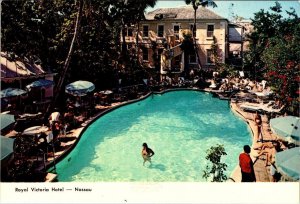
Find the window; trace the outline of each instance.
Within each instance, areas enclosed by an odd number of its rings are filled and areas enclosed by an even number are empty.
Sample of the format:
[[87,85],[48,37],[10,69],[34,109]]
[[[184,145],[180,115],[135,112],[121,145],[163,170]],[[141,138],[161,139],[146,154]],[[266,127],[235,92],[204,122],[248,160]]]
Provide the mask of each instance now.
[[206,50],[207,56],[207,64],[213,64],[214,63],[213,56],[213,51],[209,49]]
[[173,27],[174,31],[174,35],[176,38],[177,41],[179,38],[179,34],[180,26],[178,25],[174,25]]
[[197,60],[196,53],[191,53],[189,56],[189,62],[190,64],[194,64],[198,62],[195,61]]
[[143,25],[143,37],[147,37],[149,36],[148,32],[149,34],[149,26],[147,25]]
[[143,48],[143,60],[148,61],[148,49],[147,48]]
[[128,28],[127,31],[127,36],[133,37],[131,36],[133,36],[133,32],[132,28]]
[[157,30],[158,37],[163,37],[164,35],[164,25],[158,25],[158,32]]
[[214,31],[214,25],[207,25],[207,37],[213,37]]

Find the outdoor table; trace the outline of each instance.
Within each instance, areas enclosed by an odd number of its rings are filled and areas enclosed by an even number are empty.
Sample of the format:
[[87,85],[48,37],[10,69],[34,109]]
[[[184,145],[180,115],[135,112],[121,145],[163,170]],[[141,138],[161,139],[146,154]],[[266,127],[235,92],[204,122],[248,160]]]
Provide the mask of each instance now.
[[29,136],[35,136],[38,141],[39,142],[40,142],[39,138],[37,138],[38,135],[42,133],[45,133],[47,135],[46,139],[48,143],[53,140],[53,135],[52,133],[47,126],[34,126],[29,128],[28,128],[23,131],[22,135]]
[[36,105],[36,112],[40,112],[39,111],[43,112],[45,110],[45,106],[51,102],[51,100],[45,100],[41,101],[33,101],[33,104]]

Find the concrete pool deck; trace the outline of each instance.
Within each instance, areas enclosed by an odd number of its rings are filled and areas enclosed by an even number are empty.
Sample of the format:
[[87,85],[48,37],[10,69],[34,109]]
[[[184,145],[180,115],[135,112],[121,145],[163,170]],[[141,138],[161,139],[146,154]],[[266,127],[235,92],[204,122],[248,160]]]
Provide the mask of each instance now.
[[[230,104],[231,109],[239,116],[246,121],[250,128],[252,133],[252,147],[250,155],[254,163],[254,169],[256,177],[257,182],[270,182],[271,180],[270,170],[270,166],[265,166],[265,159],[262,155],[259,160],[255,157],[258,153],[258,151],[252,148],[258,144],[257,126],[255,125],[254,118],[254,113],[251,113],[243,111],[239,106],[241,104],[232,102]],[[264,114],[262,117],[262,132],[264,140],[275,140],[276,136],[271,133],[269,125],[268,120]],[[241,175],[240,168],[241,167],[237,166],[230,176],[235,182],[240,182],[241,180]]]
[[[101,107],[96,108],[101,111],[95,116],[85,121],[79,128],[69,131],[67,135],[60,138],[71,138],[65,142],[61,142],[61,147],[62,147],[60,151],[55,152],[55,160],[62,158],[65,153],[66,153],[75,146],[82,132],[89,123],[93,121],[101,115],[105,110],[109,110],[116,107],[120,105],[124,105],[133,101],[126,101],[121,103],[114,103],[109,106]],[[251,153],[251,157],[254,162],[255,160],[254,168],[257,182],[271,182],[271,177],[269,171],[270,171],[269,166],[265,167],[265,161],[261,159],[257,159],[253,156],[257,155],[257,151],[252,148]],[[233,112],[246,121],[250,128],[252,132],[252,147],[256,145],[258,136],[256,132],[257,132],[257,128],[253,120],[255,114],[246,112],[239,108],[239,104],[231,102],[230,106]],[[272,140],[276,138],[269,130],[269,126],[267,122],[268,121],[266,117],[262,116],[263,123],[263,127],[262,129],[264,137],[264,140]],[[231,174],[228,181],[241,182],[241,173],[238,165]],[[49,157],[46,163],[50,164],[53,160],[53,157]],[[148,96],[148,95],[143,96],[135,100],[140,100]],[[199,90],[193,88],[192,90]],[[241,147],[241,153],[243,148]],[[208,92],[208,90],[203,90]],[[263,158],[262,156],[259,158]],[[238,164],[238,157],[237,162]]]

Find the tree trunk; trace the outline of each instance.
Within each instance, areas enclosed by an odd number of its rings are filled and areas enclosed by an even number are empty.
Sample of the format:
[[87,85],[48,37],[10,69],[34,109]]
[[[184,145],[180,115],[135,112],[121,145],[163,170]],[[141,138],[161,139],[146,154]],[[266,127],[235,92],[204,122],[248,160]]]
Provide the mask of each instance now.
[[136,52],[137,64],[140,65],[139,56],[139,33],[140,25],[138,21],[137,25],[136,40]]
[[79,26],[80,28],[80,22],[82,17],[84,0],[80,0],[79,3],[78,11],[76,20],[74,32],[67,57],[65,61],[64,66],[55,90],[54,92],[55,94],[54,99],[52,103],[52,105],[48,106],[47,112],[48,114],[51,110],[56,104],[57,100],[59,97],[61,93],[61,89],[67,72],[69,67],[69,65],[72,55],[74,51],[74,45],[76,40],[78,36]]
[[194,19],[193,32],[193,38],[195,41],[196,33],[196,14],[197,8],[194,8]]
[[123,23],[122,26],[122,56],[124,60],[128,58],[126,58],[127,53],[126,38],[126,27]]
[[194,7],[194,19],[193,34],[193,38],[194,48],[198,63],[198,65],[201,71],[202,67],[198,51],[198,48],[196,40],[196,17],[197,7]]

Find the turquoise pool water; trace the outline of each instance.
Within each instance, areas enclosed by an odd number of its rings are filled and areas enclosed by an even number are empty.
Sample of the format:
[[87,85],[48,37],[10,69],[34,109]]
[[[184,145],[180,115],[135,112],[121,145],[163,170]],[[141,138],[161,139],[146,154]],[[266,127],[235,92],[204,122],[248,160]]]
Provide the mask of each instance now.
[[[216,144],[223,144],[227,153],[223,160],[228,165],[227,172],[228,177],[238,163],[238,156],[245,144],[250,144],[250,131],[246,123],[233,113],[230,109],[227,101],[220,100],[207,93],[192,91],[176,91],[158,95],[151,96],[146,99],[114,110],[98,119],[86,129],[77,145],[72,152],[57,164],[58,181],[96,182],[107,181],[145,181],[164,182],[183,181],[187,182],[196,181],[206,181],[202,178],[203,172],[208,162],[205,158],[207,149]],[[152,166],[147,163],[144,167],[141,155],[142,143],[148,142],[149,147],[153,149],[155,154],[152,158]]]

